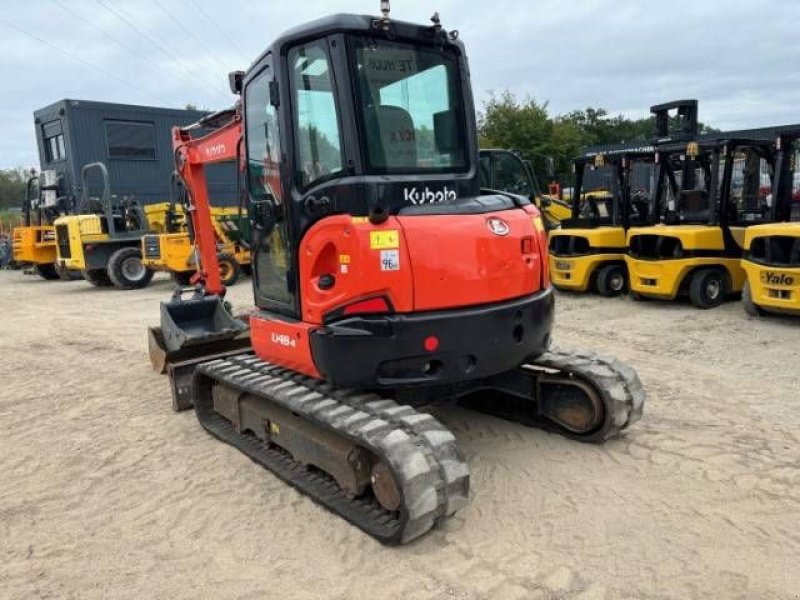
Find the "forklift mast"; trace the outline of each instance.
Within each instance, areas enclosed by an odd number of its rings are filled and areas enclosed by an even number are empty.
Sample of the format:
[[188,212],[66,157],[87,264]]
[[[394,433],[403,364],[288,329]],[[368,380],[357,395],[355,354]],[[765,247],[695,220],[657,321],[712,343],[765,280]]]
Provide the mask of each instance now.
[[794,178],[797,168],[796,162],[797,156],[796,142],[800,137],[800,130],[791,130],[778,133],[775,140],[775,173],[773,177],[771,215],[771,220],[775,222],[788,222],[792,220],[794,197]]
[[698,133],[698,100],[679,100],[651,106],[650,111],[655,117],[656,143],[663,143],[673,141],[679,141],[696,140]]

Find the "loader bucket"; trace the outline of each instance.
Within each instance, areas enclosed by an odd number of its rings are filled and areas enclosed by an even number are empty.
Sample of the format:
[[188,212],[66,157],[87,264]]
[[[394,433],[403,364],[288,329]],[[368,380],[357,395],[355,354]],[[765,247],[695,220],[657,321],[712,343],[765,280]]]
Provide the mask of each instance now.
[[151,364],[156,372],[165,373],[171,364],[237,350],[246,350],[250,347],[249,329],[246,323],[231,316],[219,297],[196,294],[192,298],[184,299],[179,289],[170,301],[161,303],[161,326],[148,328],[148,345]]

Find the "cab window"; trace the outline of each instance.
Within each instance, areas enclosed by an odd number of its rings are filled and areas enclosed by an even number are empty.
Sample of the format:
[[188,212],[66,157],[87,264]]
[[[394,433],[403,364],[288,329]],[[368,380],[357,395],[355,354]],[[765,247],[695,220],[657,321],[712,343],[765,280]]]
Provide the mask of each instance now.
[[294,106],[294,123],[296,135],[296,155],[297,161],[295,178],[301,187],[308,187],[320,180],[335,176],[343,170],[341,150],[341,140],[330,68],[330,62],[323,42],[318,41],[293,48],[289,53],[290,77]]

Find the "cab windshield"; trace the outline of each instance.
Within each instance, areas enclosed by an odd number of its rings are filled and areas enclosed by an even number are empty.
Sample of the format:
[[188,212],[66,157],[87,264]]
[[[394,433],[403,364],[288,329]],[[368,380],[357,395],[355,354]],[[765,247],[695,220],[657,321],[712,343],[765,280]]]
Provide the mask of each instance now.
[[368,170],[382,173],[447,172],[466,170],[464,111],[456,55],[453,51],[358,38],[353,45],[361,125],[365,136],[365,156]]

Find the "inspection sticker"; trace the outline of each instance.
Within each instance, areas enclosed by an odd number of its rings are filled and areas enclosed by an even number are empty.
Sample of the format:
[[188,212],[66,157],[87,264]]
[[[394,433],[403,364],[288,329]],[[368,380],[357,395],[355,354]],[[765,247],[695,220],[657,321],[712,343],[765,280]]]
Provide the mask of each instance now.
[[370,249],[377,250],[399,248],[399,230],[375,230],[370,232]]
[[396,271],[400,269],[399,250],[393,249],[395,250],[381,250],[380,254],[381,268],[382,271]]

